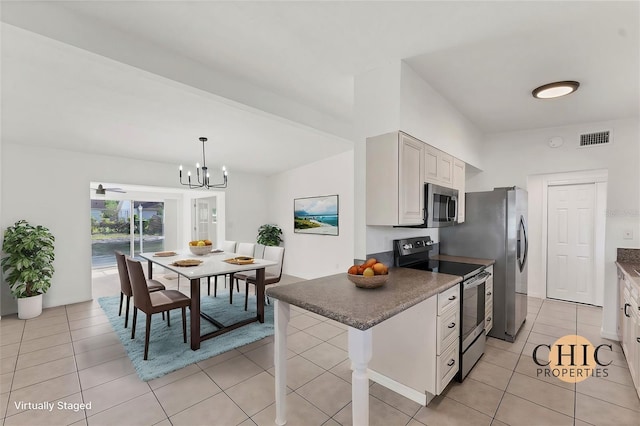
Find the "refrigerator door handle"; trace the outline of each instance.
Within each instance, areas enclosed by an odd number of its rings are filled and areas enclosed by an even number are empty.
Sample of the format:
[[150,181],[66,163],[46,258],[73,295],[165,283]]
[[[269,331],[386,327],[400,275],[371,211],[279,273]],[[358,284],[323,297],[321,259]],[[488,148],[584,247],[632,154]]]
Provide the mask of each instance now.
[[[524,221],[524,217],[521,215],[520,220],[517,241],[517,258],[520,272],[522,272],[526,263],[528,251],[528,241]],[[524,241],[524,250],[521,250],[521,246]]]

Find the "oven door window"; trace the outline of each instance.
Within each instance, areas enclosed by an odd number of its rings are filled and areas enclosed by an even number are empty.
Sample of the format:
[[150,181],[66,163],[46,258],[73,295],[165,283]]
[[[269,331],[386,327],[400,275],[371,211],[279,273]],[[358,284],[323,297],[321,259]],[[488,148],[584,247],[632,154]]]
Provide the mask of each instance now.
[[484,329],[485,313],[485,281],[483,280],[480,284],[464,286],[463,289],[462,314],[462,319],[461,323],[462,327],[462,349],[465,350],[475,339],[480,332]]
[[463,317],[462,322],[462,337],[464,342],[474,330],[477,326],[478,306],[478,287],[476,286],[470,288],[464,289],[462,309],[462,313]]

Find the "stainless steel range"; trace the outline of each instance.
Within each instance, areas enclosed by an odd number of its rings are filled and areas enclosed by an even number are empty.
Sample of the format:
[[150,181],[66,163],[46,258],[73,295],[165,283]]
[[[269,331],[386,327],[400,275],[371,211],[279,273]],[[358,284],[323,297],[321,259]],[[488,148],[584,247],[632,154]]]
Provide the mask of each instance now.
[[429,236],[405,239],[394,240],[394,262],[396,266],[460,276],[463,280],[461,287],[460,301],[461,305],[460,344],[460,369],[456,378],[460,383],[483,354],[486,340],[485,331],[485,284],[491,274],[485,271],[485,266],[466,263],[436,260],[429,257],[429,253],[434,247]]

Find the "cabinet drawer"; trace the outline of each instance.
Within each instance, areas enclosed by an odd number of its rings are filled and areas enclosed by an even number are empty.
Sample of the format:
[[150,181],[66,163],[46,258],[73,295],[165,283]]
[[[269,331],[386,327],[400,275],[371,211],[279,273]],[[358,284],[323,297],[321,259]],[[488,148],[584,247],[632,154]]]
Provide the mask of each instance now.
[[438,315],[441,315],[448,309],[452,306],[459,305],[460,301],[460,284],[457,284],[452,287],[438,294]]
[[491,279],[490,281],[492,282],[486,282],[485,285],[485,301],[487,302],[493,299],[493,284]]
[[493,323],[493,315],[491,314],[492,315],[487,315],[485,318],[485,332],[487,333],[492,329]]
[[439,355],[459,338],[459,310],[457,306],[452,306],[441,315],[437,317],[437,354]]
[[493,316],[493,306],[492,302],[485,305],[485,317]]
[[442,355],[437,357],[437,382],[436,386],[437,390],[437,394],[440,394],[459,370],[459,348],[458,341],[456,341],[446,349]]

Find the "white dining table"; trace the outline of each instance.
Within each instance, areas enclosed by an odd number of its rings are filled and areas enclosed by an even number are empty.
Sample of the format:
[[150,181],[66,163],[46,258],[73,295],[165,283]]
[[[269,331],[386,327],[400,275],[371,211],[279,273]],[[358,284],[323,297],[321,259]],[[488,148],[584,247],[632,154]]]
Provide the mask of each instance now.
[[[158,256],[154,253],[139,253],[140,257],[148,261],[148,276],[150,280],[153,276],[153,265],[158,265],[190,280],[190,341],[192,350],[198,350],[202,341],[218,336],[250,323],[257,321],[264,324],[264,309],[265,289],[264,280],[266,267],[276,265],[277,262],[261,259],[254,259],[254,263],[244,265],[228,263],[224,260],[236,257],[238,254],[225,252],[208,254],[200,256],[196,256],[189,252],[176,252],[176,256]],[[233,273],[256,270],[256,282],[257,316],[229,325],[224,325],[200,310],[200,279],[221,275],[231,275],[233,283]],[[201,317],[205,319],[216,326],[217,330],[201,335],[200,326]],[[187,267],[183,266],[175,266],[174,262],[186,259],[196,259],[202,261],[200,265]]]

